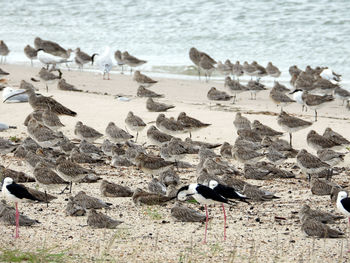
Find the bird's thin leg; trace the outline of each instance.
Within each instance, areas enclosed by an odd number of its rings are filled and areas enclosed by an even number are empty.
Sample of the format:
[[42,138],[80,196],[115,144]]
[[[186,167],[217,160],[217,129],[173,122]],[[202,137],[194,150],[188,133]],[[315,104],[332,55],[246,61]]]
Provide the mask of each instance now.
[[315,123],[317,120],[317,111],[315,109]]
[[[349,228],[350,226],[350,216],[349,218]],[[348,253],[350,253],[350,249],[349,248]]]
[[203,243],[206,244],[207,229],[208,221],[208,214],[207,205],[205,205],[206,215],[206,220],[205,231],[205,235]]
[[290,145],[292,148],[292,133],[289,133],[290,137]]
[[71,193],[72,189],[72,180],[70,183],[70,192],[68,193]]
[[48,209],[48,200],[47,191],[45,189],[45,199],[47,206]]
[[226,241],[226,215],[224,205],[222,202],[223,213],[224,215],[224,241]]
[[198,66],[198,75],[200,81],[200,68]]
[[48,85],[46,83],[46,90],[48,93]]
[[69,187],[68,183],[65,187],[59,194],[63,194],[65,190],[69,188]]
[[138,133],[137,131],[135,142],[136,144],[138,137]]
[[108,80],[110,80],[110,73],[108,71]]
[[192,137],[191,132],[189,132],[190,136],[191,139]]
[[18,204],[16,201],[15,205],[16,209],[16,233],[15,238],[19,238],[19,213],[18,208]]

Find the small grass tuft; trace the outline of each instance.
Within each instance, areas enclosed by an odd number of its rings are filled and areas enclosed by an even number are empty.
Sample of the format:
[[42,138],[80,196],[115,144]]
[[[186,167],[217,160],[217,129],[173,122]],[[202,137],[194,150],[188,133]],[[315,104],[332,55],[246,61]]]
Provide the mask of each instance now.
[[0,255],[0,262],[29,262],[33,263],[46,262],[61,263],[72,261],[73,258],[71,258],[67,255],[67,251],[55,252],[54,252],[50,249],[38,249],[35,251],[22,251],[18,249],[9,249],[4,248],[0,249],[1,254]]
[[163,215],[155,208],[148,207],[145,212],[145,214],[149,216],[151,219],[156,220],[161,220],[163,217]]

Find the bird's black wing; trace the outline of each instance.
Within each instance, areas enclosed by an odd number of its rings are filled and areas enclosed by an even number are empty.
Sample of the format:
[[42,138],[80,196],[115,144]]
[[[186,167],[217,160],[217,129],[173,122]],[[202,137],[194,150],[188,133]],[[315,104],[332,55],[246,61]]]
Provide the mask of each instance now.
[[229,203],[227,199],[222,196],[210,188],[204,185],[200,185],[200,184],[196,187],[196,191],[204,197],[204,198],[213,200],[219,202],[225,203]]
[[350,214],[350,198],[345,198],[340,201],[345,210],[349,212]]
[[15,196],[20,199],[27,199],[35,201],[41,201],[39,200],[31,194],[29,192],[24,186],[14,183],[11,184],[6,186],[9,192]]
[[240,197],[236,192],[234,188],[225,185],[219,184],[213,189],[213,190],[225,198],[232,199],[240,199]]

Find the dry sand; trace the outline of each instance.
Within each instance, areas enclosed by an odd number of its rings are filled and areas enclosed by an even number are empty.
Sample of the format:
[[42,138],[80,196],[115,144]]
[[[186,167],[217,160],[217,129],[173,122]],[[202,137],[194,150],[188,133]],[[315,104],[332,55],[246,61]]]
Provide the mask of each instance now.
[[[21,239],[13,240],[14,227],[0,225],[0,244],[5,248],[17,248],[23,250],[33,250],[45,247],[57,251],[65,250],[78,262],[102,261],[123,262],[309,262],[346,262],[349,257],[347,253],[348,239],[316,239],[307,237],[301,230],[297,212],[305,202],[313,207],[335,212],[336,208],[330,201],[328,196],[312,196],[304,175],[295,170],[297,179],[266,181],[247,180],[251,183],[262,185],[265,189],[275,192],[281,199],[263,203],[241,204],[229,209],[228,218],[227,241],[223,242],[223,215],[220,206],[212,206],[209,210],[212,219],[209,224],[207,245],[201,243],[204,233],[204,225],[200,223],[186,223],[176,222],[170,215],[170,209],[173,205],[146,207],[135,206],[130,198],[109,198],[101,197],[98,184],[80,184],[73,187],[73,193],[83,190],[90,194],[112,203],[114,208],[106,213],[110,216],[125,222],[115,230],[96,230],[86,226],[86,217],[68,217],[63,213],[68,195],[59,195],[47,209],[45,204],[20,204],[19,208],[21,212],[42,222],[34,227],[20,229]],[[78,113],[77,117],[62,117],[61,121],[66,125],[62,130],[69,138],[74,138],[74,125],[79,120],[95,128],[103,133],[109,121],[114,121],[119,127],[125,127],[124,120],[129,110],[140,116],[149,124],[154,122],[158,114],[146,111],[145,99],[136,97],[137,85],[129,74],[112,74],[110,80],[102,80],[102,76],[91,72],[64,71],[63,77],[78,88],[100,94],[68,92],[57,90],[56,84],[50,86],[47,94],[43,83],[34,84],[43,95],[51,95],[60,102]],[[165,115],[177,117],[181,111],[212,125],[206,129],[193,134],[193,139],[214,142],[228,141],[233,144],[237,136],[232,123],[236,111],[242,111],[251,120],[257,119],[273,128],[280,130],[276,119],[280,109],[271,102],[266,91],[259,93],[256,101],[250,100],[250,94],[239,94],[236,105],[229,102],[218,104],[208,101],[206,94],[210,87],[214,86],[223,91],[223,82],[211,82],[156,78],[160,82],[150,89],[166,95],[162,102],[177,105]],[[349,112],[336,101],[319,111],[319,120],[309,128],[293,134],[293,146],[298,149],[305,148],[314,153],[306,144],[306,135],[311,128],[322,134],[327,126],[346,136],[349,130]],[[28,103],[0,103],[0,121],[19,128],[0,133],[1,137],[15,136],[22,139],[26,138],[26,130],[23,124],[24,119],[32,110]],[[95,168],[107,180],[127,185],[133,188],[140,187],[146,189],[150,178],[134,168],[114,168],[104,166]],[[18,86],[22,79],[28,80],[37,74],[39,68],[14,65],[1,65],[3,69],[11,73],[10,86]],[[0,157],[0,162],[5,166],[10,164],[10,168],[30,173],[23,161],[9,155]],[[284,108],[288,112],[300,117],[313,122],[313,111],[302,113],[300,105],[296,104]],[[195,169],[180,170],[181,183],[185,184],[197,181]],[[343,185],[348,183],[348,171],[334,177],[335,181]],[[339,224],[332,227],[348,232],[347,220],[343,219]],[[117,94],[130,97],[131,101],[125,102],[114,99]],[[139,136],[139,143],[147,142],[146,129]],[[186,159],[195,165],[198,161],[197,156]],[[276,220],[274,216],[285,217],[287,220]],[[289,158],[288,163],[296,161]],[[285,139],[290,139],[286,133]],[[348,160],[344,165],[348,167]]]

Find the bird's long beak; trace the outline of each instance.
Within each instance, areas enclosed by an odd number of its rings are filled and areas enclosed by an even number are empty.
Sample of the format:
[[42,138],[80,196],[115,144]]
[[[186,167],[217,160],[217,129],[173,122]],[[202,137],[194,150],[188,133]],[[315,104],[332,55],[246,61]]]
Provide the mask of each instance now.
[[23,92],[15,94],[12,95],[8,97],[4,100],[3,99],[3,103],[4,103],[11,98],[25,93],[28,91],[23,91]]

